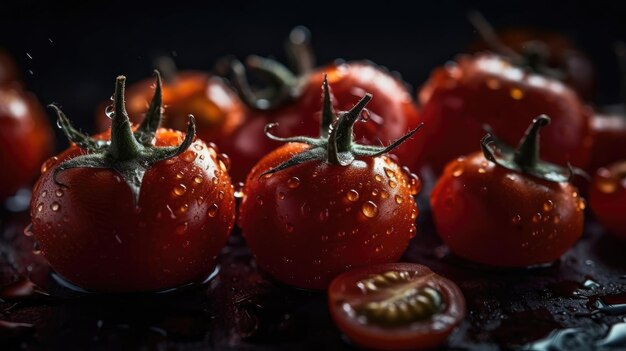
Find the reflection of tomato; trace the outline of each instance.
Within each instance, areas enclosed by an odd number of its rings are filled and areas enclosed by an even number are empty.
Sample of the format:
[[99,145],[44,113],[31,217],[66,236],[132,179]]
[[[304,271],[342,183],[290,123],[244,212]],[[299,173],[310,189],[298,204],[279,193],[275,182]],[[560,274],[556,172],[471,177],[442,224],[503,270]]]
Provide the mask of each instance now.
[[41,164],[52,151],[52,132],[43,109],[33,95],[24,91],[16,84],[11,83],[0,87],[0,170],[0,200],[15,193],[19,188],[35,178],[39,171]]
[[570,175],[567,170],[539,160],[537,145],[537,134],[540,127],[548,123],[547,117],[536,118],[520,147],[515,151],[500,141],[495,145],[498,150],[495,154],[485,140],[483,146],[484,150],[450,162],[437,183],[431,195],[431,202],[434,220],[439,235],[453,253],[464,258],[484,264],[503,267],[521,267],[549,263],[557,259],[574,244],[582,234],[585,203],[574,186],[567,182]]
[[[175,74],[163,83],[163,103],[165,107],[163,127],[184,131],[187,125],[187,117],[190,113],[196,118],[198,137],[207,142],[217,142],[219,138],[228,139],[230,134],[243,122],[245,109],[236,93],[226,85],[221,78],[194,71],[183,71]],[[142,121],[148,108],[148,103],[154,91],[154,83],[151,78],[129,86],[127,96],[127,107],[131,122],[138,123]],[[97,112],[97,121],[101,130],[105,130],[111,125],[111,120],[105,115],[105,108],[112,103],[109,101],[100,105]]]
[[626,240],[626,162],[622,161],[599,169],[594,177],[589,196],[590,206],[595,216],[604,228],[610,233],[618,237]]
[[18,79],[18,75],[16,66],[14,60],[7,53],[0,49],[0,85],[12,82]]
[[89,138],[72,129],[65,117],[59,111],[59,124],[75,145],[45,163],[42,175],[34,189],[31,205],[32,231],[44,255],[58,273],[77,285],[90,290],[110,292],[149,291],[167,289],[204,278],[213,270],[217,256],[224,245],[234,222],[234,195],[226,168],[213,148],[198,139],[193,141],[195,131],[192,123],[187,135],[180,132],[161,128],[157,130],[160,106],[157,102],[149,115],[150,123],[142,125],[133,133],[123,105],[124,77],[118,77],[115,96],[112,135],[108,132]]
[[341,331],[357,344],[362,347],[387,350],[414,350],[431,349],[443,344],[449,335],[465,316],[465,301],[460,290],[453,282],[434,273],[426,266],[408,263],[391,263],[360,268],[346,272],[334,279],[328,290],[329,310],[334,321]]
[[[367,94],[351,111],[338,119],[330,136],[324,135],[308,144],[300,139],[287,139],[300,142],[289,143],[271,152],[259,161],[248,177],[240,210],[239,225],[260,267],[281,281],[301,288],[324,289],[336,275],[352,267],[397,260],[405,250],[411,237],[415,235],[415,220],[418,212],[413,197],[421,184],[415,176],[408,176],[391,158],[371,152],[381,153],[384,148],[369,148],[352,142],[352,125],[371,96]],[[330,147],[336,139],[337,149],[333,152]],[[326,111],[330,110],[330,101],[326,100]],[[326,121],[330,123],[334,117],[330,114]],[[279,168],[287,162],[291,167]]]
[[436,69],[419,94],[428,147],[426,156],[436,173],[440,173],[446,163],[460,156],[476,151],[479,146],[478,142],[483,134],[483,124],[489,124],[500,138],[509,144],[516,144],[532,117],[545,113],[551,117],[552,125],[545,133],[541,143],[544,159],[564,166],[569,162],[582,168],[588,164],[592,138],[590,134],[590,109],[582,105],[574,92],[556,80],[529,73],[510,64],[507,60],[495,55],[482,54],[475,56],[460,56],[455,63]]
[[619,115],[610,115],[596,114],[592,119],[592,130],[594,134],[594,141],[592,149],[592,155],[590,164],[587,170],[592,173],[600,167],[607,166],[615,162],[626,159],[626,117]]

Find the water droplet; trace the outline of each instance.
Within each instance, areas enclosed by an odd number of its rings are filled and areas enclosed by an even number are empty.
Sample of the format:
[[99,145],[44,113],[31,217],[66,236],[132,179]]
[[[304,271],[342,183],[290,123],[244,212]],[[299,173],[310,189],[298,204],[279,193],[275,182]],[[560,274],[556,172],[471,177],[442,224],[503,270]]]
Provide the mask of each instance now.
[[496,79],[492,78],[492,79],[487,80],[486,84],[490,89],[495,90],[499,89],[501,86],[500,81],[499,81]]
[[179,171],[179,173],[178,171],[175,177],[177,178],[175,179],[182,179],[184,177],[184,173],[183,171]]
[[381,197],[382,199],[386,199],[389,198],[389,193],[387,191],[383,190],[381,192]]
[[541,213],[537,213],[532,216],[532,221],[533,223],[537,223],[541,221],[542,217]]
[[214,217],[217,215],[218,211],[219,208],[217,204],[213,203],[215,204],[210,205],[207,213],[209,217]]
[[514,215],[511,219],[512,224],[517,225],[521,222],[521,217],[518,213],[517,215]]
[[234,192],[234,196],[236,199],[240,199],[243,198],[244,193],[244,189],[245,185],[243,182],[238,182]]
[[173,193],[177,196],[182,196],[186,193],[187,189],[185,185],[181,184],[177,184],[173,189]]
[[366,108],[365,108],[361,111],[360,115],[360,119],[362,122],[366,122],[370,120],[371,115],[370,111]]
[[417,218],[417,209],[415,208],[414,207],[411,211],[411,219],[414,220]]
[[111,103],[111,105],[107,105],[105,108],[105,115],[110,119],[112,119],[113,118],[115,113],[114,112],[114,107]]
[[37,211],[40,212],[43,210],[43,203],[41,203],[37,205]]
[[382,176],[378,174],[377,173],[374,177],[376,181],[381,182],[383,178],[382,177]]
[[553,201],[549,200],[547,200],[543,205],[543,211],[545,212],[549,212],[553,210],[554,206],[554,205]]
[[230,158],[225,154],[219,154],[217,157],[217,159],[221,170],[225,172],[226,172],[230,170],[231,164]]
[[524,94],[521,89],[517,88],[512,88],[510,91],[510,96],[515,100],[521,100],[524,96]]
[[458,177],[462,175],[464,171],[464,165],[462,161],[458,161],[457,159],[457,163],[453,166],[452,173],[452,174],[454,177]]
[[185,233],[187,231],[188,227],[188,222],[184,222],[176,226],[175,230],[176,234],[181,235]]
[[194,182],[197,184],[201,184],[203,181],[203,177],[199,175],[198,175],[194,177]]
[[263,200],[261,196],[257,196],[256,199],[256,203],[259,205],[263,205]]
[[195,144],[194,145],[194,149],[198,151],[202,151],[204,148],[201,144],[197,143]]
[[324,222],[328,220],[329,214],[329,209],[326,208],[321,211],[320,210],[319,217],[320,221]]
[[287,180],[287,186],[292,189],[297,188],[300,184],[300,179],[297,177],[291,177],[291,178]]
[[411,195],[415,195],[419,193],[421,190],[422,186],[421,182],[419,178],[416,174],[410,172],[409,177],[409,190]]
[[391,180],[389,180],[388,184],[391,188],[395,188],[397,187],[397,183],[395,181]]
[[57,202],[53,202],[50,206],[51,210],[55,212],[57,212],[60,208],[60,204]]
[[402,196],[398,195],[395,195],[395,199],[396,203],[401,204],[403,201]]
[[553,218],[553,222],[554,224],[558,224],[560,221],[560,215],[556,214]]
[[394,229],[394,227],[388,227],[385,232],[387,236],[388,235],[391,235],[393,233]]
[[60,198],[61,197],[64,195],[64,191],[62,189],[58,189],[55,191],[55,195]]
[[378,212],[378,209],[376,205],[372,201],[368,201],[363,204],[361,209],[363,214],[368,218],[372,218],[376,216]]
[[287,197],[286,196],[284,192],[279,192],[278,195],[279,200],[283,200]]
[[323,241],[327,241],[329,238],[329,236],[327,235],[323,235],[319,238]]
[[482,167],[479,167],[478,169],[478,173],[484,174],[485,172],[486,174],[486,169]]
[[386,167],[384,167],[385,174],[390,178],[395,178],[396,175],[394,171]]
[[314,262],[315,265],[320,265],[322,263],[321,259],[315,259]]
[[293,224],[287,223],[285,225],[286,230],[290,233],[293,232],[294,228]]
[[219,180],[217,176],[215,177],[213,177],[212,180],[211,179],[213,185],[217,185],[219,184]]
[[220,190],[218,193],[218,198],[220,199],[224,199],[225,195],[225,192]]
[[194,151],[190,150],[187,150],[180,155],[180,158],[187,162],[191,163],[192,162],[196,160],[197,155]]
[[586,208],[586,203],[584,199],[583,198],[579,198],[578,203],[578,210],[582,211],[583,210]]
[[189,209],[189,205],[188,204],[184,204],[180,206],[179,211],[181,213],[186,213],[188,210]]
[[375,188],[372,190],[372,196],[378,196],[379,192],[379,190]]
[[348,191],[345,196],[348,201],[354,202],[358,200],[359,198],[359,194],[356,190],[352,189]]
[[41,197],[46,197],[47,195],[47,191],[44,190],[41,194]]

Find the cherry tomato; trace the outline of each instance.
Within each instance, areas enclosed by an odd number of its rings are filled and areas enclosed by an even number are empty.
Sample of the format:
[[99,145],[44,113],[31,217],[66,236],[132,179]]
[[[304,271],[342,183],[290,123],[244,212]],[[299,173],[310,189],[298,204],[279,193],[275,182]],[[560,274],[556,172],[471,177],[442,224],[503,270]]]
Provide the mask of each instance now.
[[[239,125],[244,122],[245,108],[236,93],[220,78],[205,73],[193,71],[173,72],[164,82],[163,89],[163,102],[165,106],[165,116],[163,122],[164,127],[184,131],[187,125],[187,117],[190,113],[196,118],[198,137],[207,142],[214,142],[221,138],[227,139]],[[154,80],[147,79],[129,87],[127,95],[127,109],[132,123],[141,123],[148,109],[148,102],[154,90]],[[100,130],[105,130],[111,126],[111,119],[106,116],[105,107],[112,103],[108,101],[101,104],[98,109],[97,120]]]
[[549,75],[562,81],[576,91],[580,97],[586,100],[591,100],[595,94],[596,79],[594,65],[590,58],[568,38],[562,34],[551,30],[535,28],[510,28],[497,33],[481,14],[475,12],[470,14],[470,19],[483,39],[470,46],[470,52],[475,53],[490,50],[502,55],[524,62],[538,69],[540,73]]
[[610,233],[621,239],[626,239],[626,162],[622,161],[610,165],[605,168],[598,169],[594,177],[589,196],[590,206],[596,218],[605,229]]
[[445,164],[459,156],[478,150],[478,141],[483,133],[482,125],[489,124],[502,140],[510,144],[517,142],[530,120],[528,116],[536,116],[544,113],[551,116],[553,126],[546,132],[546,136],[542,141],[545,159],[564,166],[569,162],[583,168],[588,164],[592,139],[590,131],[590,122],[591,110],[582,104],[574,92],[556,80],[527,72],[501,57],[489,54],[472,56],[460,56],[454,64],[450,64],[435,70],[419,94],[419,100],[423,103],[422,116],[424,120],[428,150],[427,158],[435,173],[439,174]]
[[344,334],[361,347],[386,350],[416,350],[431,349],[443,344],[454,329],[463,319],[465,314],[465,300],[459,288],[451,281],[434,273],[426,266],[409,263],[389,263],[359,268],[343,273],[332,281],[328,291],[330,313],[335,323]]
[[52,132],[44,111],[34,95],[24,91],[19,85],[10,83],[0,86],[0,170],[0,200],[12,195],[22,186],[27,184],[37,176],[42,162],[52,153]]
[[225,167],[214,150],[199,139],[194,140],[195,128],[192,117],[186,134],[168,129],[157,128],[161,114],[160,80],[147,118],[133,133],[124,105],[124,77],[118,77],[114,102],[112,134],[104,133],[91,138],[73,129],[64,115],[57,109],[61,128],[74,145],[44,164],[43,173],[35,187],[31,204],[32,232],[43,254],[58,273],[72,283],[89,290],[103,292],[157,291],[200,280],[208,276],[214,268],[217,255],[225,244],[234,222],[234,199],[233,190]]
[[592,129],[594,136],[593,146],[591,152],[591,159],[590,164],[587,168],[589,172],[594,173],[598,168],[609,165],[615,162],[626,159],[626,117],[614,114],[595,114],[591,121]]
[[[523,267],[549,263],[557,259],[574,244],[582,234],[585,203],[574,186],[567,182],[572,175],[569,170],[540,160],[538,153],[538,130],[550,121],[546,116],[539,116],[532,124],[518,149],[514,150],[495,137],[489,136],[483,139],[483,151],[450,162],[430,195],[434,221],[439,235],[453,253],[469,260],[488,265],[503,267]],[[490,145],[492,140],[496,146],[495,152]]]
[[[333,93],[333,107],[339,111],[349,110],[354,100],[369,92],[376,97],[361,116],[362,123],[357,123],[354,127],[360,142],[371,145],[377,145],[400,138],[408,131],[417,127],[421,121],[416,107],[403,81],[382,68],[370,62],[336,62],[317,69],[313,68],[309,48],[303,48],[308,42],[303,43],[290,43],[291,52],[307,52],[298,56],[300,68],[297,77],[278,62],[254,56],[249,58],[248,67],[253,71],[260,71],[264,74],[274,76],[274,86],[269,95],[262,92],[252,93],[243,76],[243,67],[233,62],[232,72],[240,72],[235,82],[249,107],[248,121],[226,140],[217,143],[233,160],[232,178],[236,181],[243,180],[254,165],[265,155],[281,145],[275,141],[258,138],[267,123],[278,123],[277,133],[284,135],[298,135],[315,136],[319,128],[322,105],[319,96],[319,87],[326,75]],[[411,167],[421,151],[421,139],[408,145],[402,145],[392,153],[399,157],[401,163]],[[305,35],[296,28],[290,37]]]
[[355,144],[352,139],[352,126],[371,97],[368,93],[349,112],[341,114],[330,133],[329,129],[333,116],[328,85],[325,83],[321,138],[302,137],[280,138],[268,133],[272,139],[291,142],[267,154],[253,169],[247,179],[240,211],[239,226],[260,268],[282,282],[301,288],[324,289],[336,275],[348,269],[369,264],[395,261],[402,255],[415,231],[415,221],[418,212],[413,197],[419,190],[420,182],[415,175],[409,175],[388,157],[381,155],[395,147],[412,135],[415,130],[385,148]]

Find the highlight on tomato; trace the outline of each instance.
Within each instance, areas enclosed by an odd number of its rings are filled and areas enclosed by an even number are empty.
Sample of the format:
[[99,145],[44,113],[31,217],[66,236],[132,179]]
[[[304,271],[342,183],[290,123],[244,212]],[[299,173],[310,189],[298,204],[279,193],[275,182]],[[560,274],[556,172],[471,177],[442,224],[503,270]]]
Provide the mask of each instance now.
[[71,147],[44,163],[41,176],[35,186],[31,204],[32,232],[41,252],[60,276],[83,289],[96,292],[123,292],[158,291],[201,281],[214,271],[218,254],[226,242],[234,222],[235,211],[233,189],[221,155],[195,136],[195,120],[191,115],[186,133],[158,127],[162,117],[162,93],[159,75],[147,116],[139,126],[132,127],[125,106],[124,96],[125,76],[117,78],[111,114],[112,126],[111,131],[90,137],[74,129],[65,115],[54,104],[61,130],[72,143]]
[[580,196],[577,189],[569,183],[574,173],[582,172],[572,168],[564,168],[541,160],[539,153],[539,130],[550,122],[550,118],[543,115],[534,119],[516,150],[490,132],[481,140],[482,152],[477,152],[450,162],[435,186],[430,198],[434,221],[439,235],[451,252],[463,258],[483,264],[500,267],[523,267],[547,264],[559,259],[582,235],[583,229],[585,201]]
[[329,80],[325,80],[323,86],[323,104],[320,136],[316,138],[303,136],[283,138],[271,134],[276,124],[266,125],[266,135],[273,140],[288,143],[265,156],[250,172],[245,185],[238,223],[259,267],[281,282],[301,288],[324,289],[337,274],[355,267],[376,263],[393,262],[400,258],[416,231],[415,222],[418,212],[414,199],[421,186],[421,181],[384,154],[392,150],[413,135],[419,127],[385,147],[358,144],[353,140],[353,126],[373,95],[367,94],[348,111],[339,113],[338,119],[332,124],[335,117]]
[[595,217],[605,230],[616,237],[626,241],[626,161],[620,161],[599,169],[594,176],[589,193],[589,199],[590,207]]

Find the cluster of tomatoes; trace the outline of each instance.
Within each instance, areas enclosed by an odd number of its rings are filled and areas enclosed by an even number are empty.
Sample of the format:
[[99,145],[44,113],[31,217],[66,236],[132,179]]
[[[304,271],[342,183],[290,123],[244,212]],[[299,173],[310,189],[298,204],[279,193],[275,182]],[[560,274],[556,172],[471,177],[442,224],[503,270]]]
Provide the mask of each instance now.
[[[233,227],[238,209],[238,224],[260,268],[279,281],[299,288],[328,289],[330,311],[336,323],[355,343],[368,347],[404,349],[427,348],[441,344],[464,317],[464,300],[458,286],[423,266],[397,262],[416,233],[417,208],[414,197],[421,191],[421,180],[409,170],[429,172],[439,177],[430,197],[437,232],[453,253],[473,262],[502,267],[523,267],[553,263],[582,236],[585,201],[572,181],[585,170],[596,174],[588,191],[592,209],[607,230],[626,239],[626,163],[608,164],[626,157],[626,150],[614,150],[615,142],[626,143],[626,125],[621,118],[596,115],[583,99],[593,90],[593,68],[587,58],[561,37],[531,33],[532,46],[526,32],[498,37],[483,26],[487,41],[498,53],[467,54],[436,70],[418,94],[419,108],[402,81],[371,62],[337,62],[317,69],[312,63],[306,30],[296,27],[287,46],[296,73],[276,61],[254,56],[244,64],[232,58],[221,62],[219,69],[228,79],[202,72],[169,70],[126,89],[124,76],[117,77],[113,102],[101,105],[97,119],[103,133],[90,137],[75,129],[57,106],[58,125],[73,145],[44,163],[31,200],[32,230],[44,256],[61,276],[87,290],[104,292],[157,291],[204,279],[210,275]],[[5,197],[34,176],[34,168],[49,151],[50,137],[40,107],[12,82],[12,73],[0,65],[0,166],[16,171],[2,173],[0,196]],[[249,73],[268,79],[266,87],[252,87],[246,79]],[[235,192],[244,194],[238,207]]]

